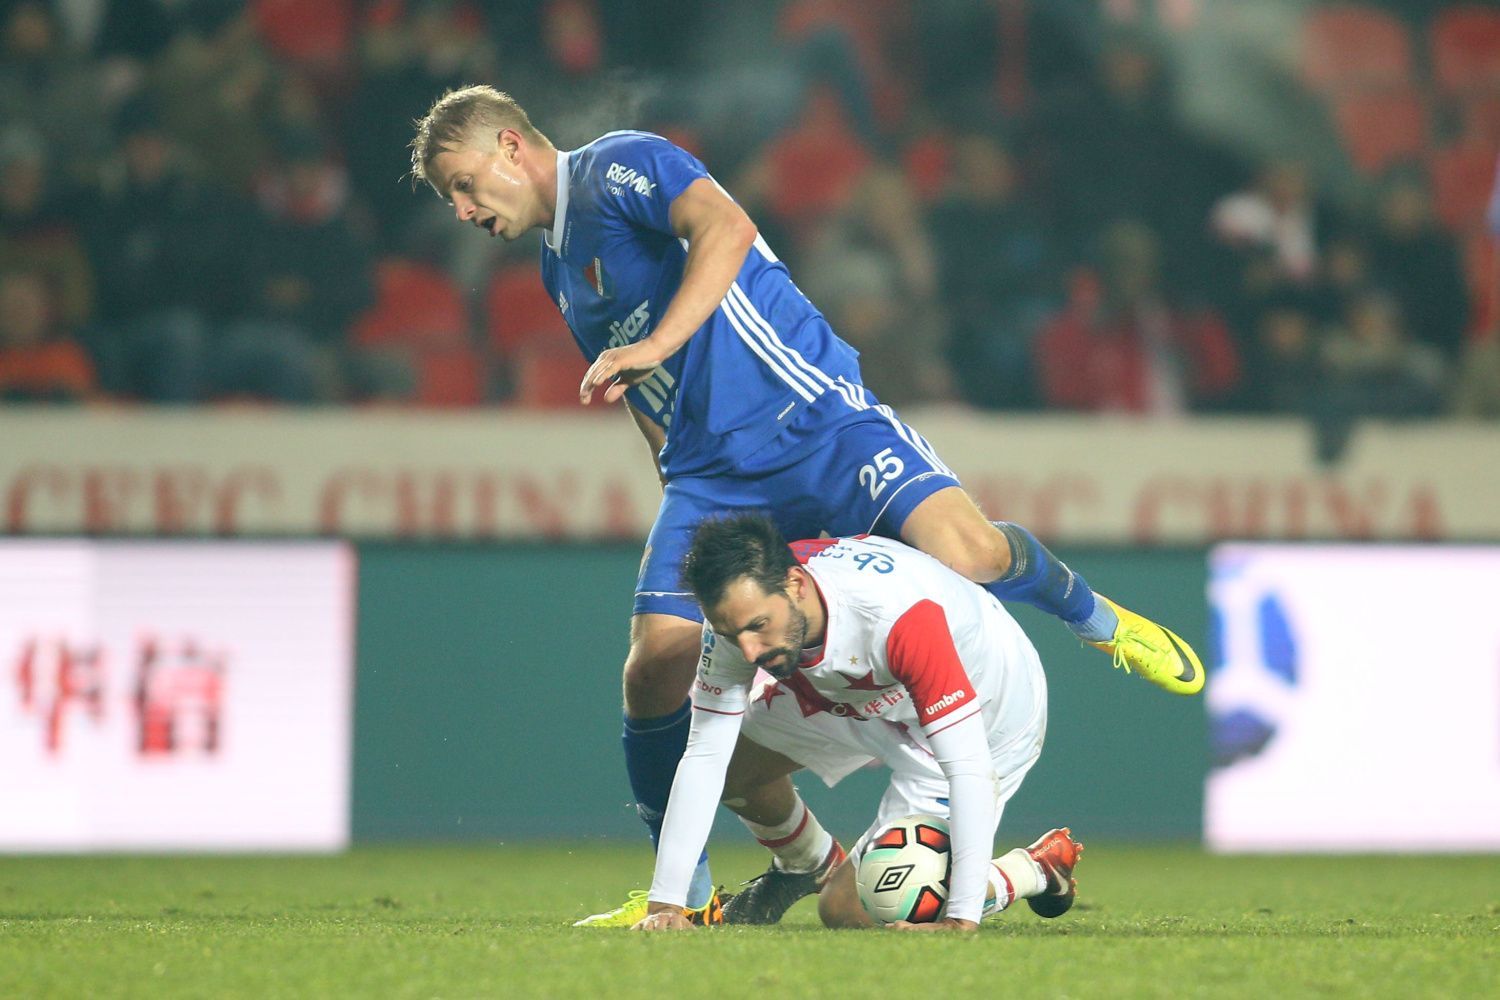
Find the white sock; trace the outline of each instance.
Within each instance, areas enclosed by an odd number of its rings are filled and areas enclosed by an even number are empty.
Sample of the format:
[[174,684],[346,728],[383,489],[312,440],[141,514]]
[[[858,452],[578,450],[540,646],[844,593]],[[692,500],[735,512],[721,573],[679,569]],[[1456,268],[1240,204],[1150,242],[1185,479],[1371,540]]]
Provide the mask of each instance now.
[[986,916],[1003,911],[1015,900],[1041,894],[1047,887],[1047,878],[1041,867],[1024,849],[1016,848],[999,858],[993,860],[989,873],[989,895],[982,915]]
[[798,795],[789,817],[782,823],[772,826],[763,826],[742,817],[742,821],[760,843],[773,853],[778,867],[787,872],[803,873],[816,871],[828,857],[833,845],[833,839],[807,807]]

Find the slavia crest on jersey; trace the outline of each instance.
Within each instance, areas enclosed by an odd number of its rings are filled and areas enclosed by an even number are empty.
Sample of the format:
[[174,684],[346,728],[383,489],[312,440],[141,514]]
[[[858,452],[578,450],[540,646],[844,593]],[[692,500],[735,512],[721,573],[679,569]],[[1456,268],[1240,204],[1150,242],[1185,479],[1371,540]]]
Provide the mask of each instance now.
[[595,257],[589,265],[584,268],[584,276],[599,297],[604,298],[610,298],[609,285],[602,262],[599,257]]

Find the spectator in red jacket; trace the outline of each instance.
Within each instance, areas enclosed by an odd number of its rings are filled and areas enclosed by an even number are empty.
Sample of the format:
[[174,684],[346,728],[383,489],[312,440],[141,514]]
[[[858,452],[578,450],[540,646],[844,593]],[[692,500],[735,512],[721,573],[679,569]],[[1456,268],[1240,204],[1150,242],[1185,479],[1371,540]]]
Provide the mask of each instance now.
[[56,328],[56,310],[43,273],[35,269],[9,267],[0,271],[0,400],[7,402],[67,402],[87,399],[95,395],[96,384],[93,369],[81,346]]
[[1089,277],[1076,281],[1071,303],[1045,324],[1034,346],[1043,399],[1053,408],[1163,415],[1213,408],[1228,401],[1240,377],[1240,355],[1224,322],[1212,311],[1183,309],[1166,299],[1160,288],[1160,241],[1148,227],[1134,222],[1116,222],[1101,237],[1097,280]]

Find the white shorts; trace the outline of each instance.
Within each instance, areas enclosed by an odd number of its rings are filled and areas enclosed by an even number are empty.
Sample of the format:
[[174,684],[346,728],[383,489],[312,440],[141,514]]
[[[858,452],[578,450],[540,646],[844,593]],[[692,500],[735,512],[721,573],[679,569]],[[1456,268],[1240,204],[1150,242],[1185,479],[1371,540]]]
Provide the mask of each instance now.
[[[878,720],[858,720],[825,712],[804,715],[795,696],[759,697],[770,679],[763,674],[756,685],[742,725],[741,736],[785,756],[819,776],[830,788],[859,768],[878,761],[891,769],[891,778],[872,823],[849,853],[856,860],[867,840],[891,822],[914,813],[949,817],[949,785],[917,727]],[[997,715],[986,709],[985,718],[992,718],[988,741],[997,777],[995,820],[997,829],[1004,807],[1040,754],[1047,722],[1045,676],[1030,644],[1010,649],[1003,695]]]

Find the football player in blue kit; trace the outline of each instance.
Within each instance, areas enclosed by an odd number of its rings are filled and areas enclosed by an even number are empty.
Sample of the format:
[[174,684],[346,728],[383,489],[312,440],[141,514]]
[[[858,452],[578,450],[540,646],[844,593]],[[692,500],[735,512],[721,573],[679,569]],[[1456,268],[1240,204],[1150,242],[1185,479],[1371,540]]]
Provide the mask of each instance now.
[[[601,389],[606,403],[623,400],[654,456],[665,489],[637,582],[624,676],[624,746],[627,770],[639,812],[655,840],[690,726],[689,692],[699,651],[701,612],[679,573],[695,527],[709,515],[754,510],[767,512],[787,538],[884,534],[931,554],[1003,600],[1026,602],[1062,619],[1083,641],[1111,654],[1114,663],[1178,694],[1196,694],[1204,683],[1201,664],[1187,643],[1165,628],[1096,594],[1022,526],[985,518],[929,443],[863,385],[856,351],[840,340],[759,234],[754,223],[694,156],[656,134],[614,131],[572,151],[557,150],[511,97],[488,86],[471,86],[444,94],[418,123],[412,150],[413,174],[450,202],[458,220],[510,241],[539,229],[542,279],[590,365],[579,388],[583,404]],[[733,922],[733,901],[724,915],[704,856],[694,876],[686,905],[700,923]],[[618,908],[580,921],[585,926],[633,926],[646,912],[643,890]]]

